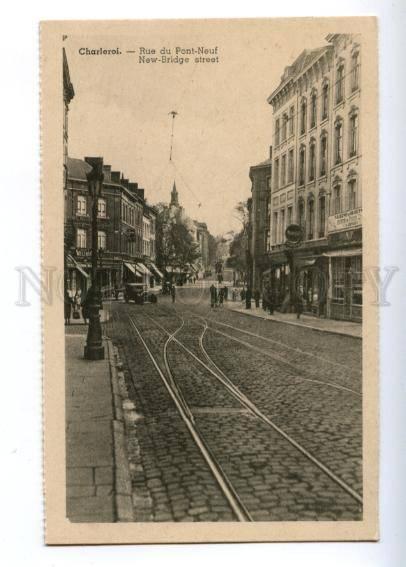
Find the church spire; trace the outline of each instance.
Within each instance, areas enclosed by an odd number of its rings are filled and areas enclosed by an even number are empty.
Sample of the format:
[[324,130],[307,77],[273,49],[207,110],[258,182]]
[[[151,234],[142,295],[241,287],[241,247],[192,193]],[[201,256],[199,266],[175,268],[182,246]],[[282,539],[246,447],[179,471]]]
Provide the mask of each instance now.
[[171,206],[178,207],[179,207],[179,203],[178,194],[175,181],[174,181],[172,190],[171,195]]

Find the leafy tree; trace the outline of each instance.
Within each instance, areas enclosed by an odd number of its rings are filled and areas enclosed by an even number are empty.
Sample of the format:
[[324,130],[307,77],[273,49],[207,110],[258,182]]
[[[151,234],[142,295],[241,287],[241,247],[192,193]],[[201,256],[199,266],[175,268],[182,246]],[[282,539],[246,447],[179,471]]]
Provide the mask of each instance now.
[[157,251],[157,264],[165,271],[169,265],[184,270],[188,264],[193,264],[200,256],[199,246],[194,240],[185,221],[179,212],[173,213],[166,204],[160,203],[156,206],[158,211],[156,227]]

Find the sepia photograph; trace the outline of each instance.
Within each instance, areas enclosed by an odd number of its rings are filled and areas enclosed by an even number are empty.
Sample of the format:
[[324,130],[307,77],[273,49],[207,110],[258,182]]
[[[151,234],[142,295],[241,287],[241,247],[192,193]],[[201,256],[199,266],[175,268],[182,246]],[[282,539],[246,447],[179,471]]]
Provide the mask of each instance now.
[[60,296],[44,306],[45,498],[48,543],[127,543],[209,541],[377,540],[377,371],[377,315],[369,272],[378,265],[377,188],[377,35],[375,18],[293,19],[43,22],[41,26],[43,247],[45,265],[58,267]]

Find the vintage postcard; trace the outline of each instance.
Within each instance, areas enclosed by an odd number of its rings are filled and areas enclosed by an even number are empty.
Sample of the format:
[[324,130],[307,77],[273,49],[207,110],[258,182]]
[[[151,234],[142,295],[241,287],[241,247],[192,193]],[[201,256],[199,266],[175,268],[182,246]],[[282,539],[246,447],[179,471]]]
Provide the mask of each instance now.
[[41,79],[43,274],[56,288],[43,296],[44,364],[44,450],[46,537],[47,544],[371,540],[378,539],[378,310],[369,271],[378,267],[378,122],[377,21],[374,17],[228,20],[64,21],[41,23]]

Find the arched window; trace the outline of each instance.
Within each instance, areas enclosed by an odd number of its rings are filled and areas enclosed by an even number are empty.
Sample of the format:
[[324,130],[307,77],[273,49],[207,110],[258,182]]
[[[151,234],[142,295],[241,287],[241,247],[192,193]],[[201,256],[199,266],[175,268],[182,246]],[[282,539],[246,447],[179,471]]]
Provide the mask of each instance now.
[[287,185],[286,184],[286,162],[287,158],[286,154],[287,153],[283,154],[281,164],[281,186]]
[[317,116],[317,91],[313,90],[311,97],[311,101],[310,122],[310,128],[312,128],[316,126]]
[[344,96],[344,64],[342,63],[341,62],[337,68],[336,75],[336,104],[340,103],[343,100]]
[[323,86],[322,93],[322,105],[321,103],[322,109],[322,117],[321,115],[322,120],[326,119],[328,116],[328,112],[329,92],[329,86],[328,82],[325,82]]
[[314,236],[314,198],[309,198],[307,205],[308,210],[307,219],[307,236],[309,240],[312,240]]
[[325,176],[327,171],[327,140],[328,142],[327,133],[323,132],[320,139],[320,176]]
[[349,157],[353,157],[353,156],[357,155],[358,151],[358,110],[355,108],[353,108],[350,113],[349,118]]
[[304,185],[305,183],[305,169],[306,151],[304,146],[301,146],[300,150],[299,159],[299,185]]
[[288,183],[294,182],[293,181],[294,177],[294,150],[292,149],[290,149],[288,155]]
[[275,190],[279,188],[279,178],[280,174],[279,167],[279,158],[276,158],[274,164],[274,188]]
[[332,205],[333,211],[332,211],[334,215],[341,213],[341,184],[337,183],[333,188],[333,198]]
[[285,113],[282,118],[282,131],[281,140],[282,142],[286,140],[287,136],[287,124],[289,119],[287,114]]
[[335,152],[335,164],[338,164],[342,162],[342,151],[343,129],[343,122],[341,118],[338,118],[335,123],[334,137],[335,145],[334,154]]
[[289,116],[289,135],[293,135],[294,131],[294,106],[292,106],[290,107]]
[[352,92],[356,91],[359,87],[359,70],[360,66],[359,59],[359,51],[357,50],[358,51],[354,51],[351,57],[351,90]]
[[303,134],[306,132],[306,123],[307,107],[307,103],[305,98],[303,98],[301,103],[300,112],[301,119],[300,128],[300,133]]
[[298,223],[301,228],[304,229],[305,223],[305,212],[304,203],[303,199],[300,199],[298,203]]
[[280,120],[278,117],[275,122],[275,144],[276,146],[279,145],[280,141]]
[[325,235],[326,212],[326,199],[324,195],[321,195],[319,199],[319,238],[323,238]]
[[352,210],[357,208],[358,204],[357,193],[357,180],[355,176],[352,176],[348,181],[348,210]]
[[309,181],[313,181],[315,179],[316,169],[316,144],[314,138],[312,138],[310,142],[309,153]]

